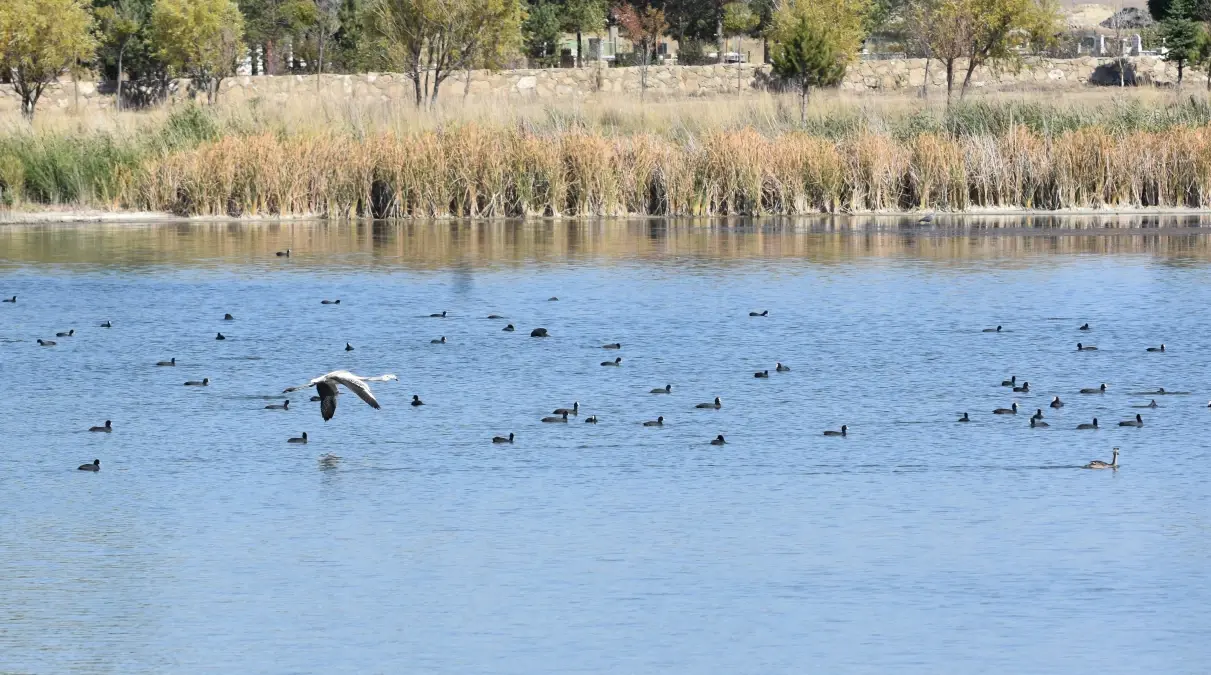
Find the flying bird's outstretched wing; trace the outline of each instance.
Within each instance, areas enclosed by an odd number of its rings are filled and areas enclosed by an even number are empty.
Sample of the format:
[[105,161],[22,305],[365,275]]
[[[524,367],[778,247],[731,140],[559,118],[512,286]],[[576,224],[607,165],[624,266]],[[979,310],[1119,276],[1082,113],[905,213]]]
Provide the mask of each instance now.
[[323,380],[316,384],[317,391],[320,397],[320,408],[322,417],[325,422],[331,419],[335,414],[337,403],[337,386],[335,382]]
[[378,409],[381,407],[373,395],[369,387],[363,380],[363,379],[344,371],[337,371],[328,375],[328,380],[344,386],[368,404],[373,408]]

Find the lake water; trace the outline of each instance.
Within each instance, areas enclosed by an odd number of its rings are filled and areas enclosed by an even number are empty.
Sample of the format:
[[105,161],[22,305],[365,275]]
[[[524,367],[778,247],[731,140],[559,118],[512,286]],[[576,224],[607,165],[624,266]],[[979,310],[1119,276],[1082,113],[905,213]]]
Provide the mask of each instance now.
[[[1206,673],[1211,667],[1211,314],[1211,232],[1206,221],[1128,222],[1119,230],[1088,219],[1034,221],[1009,217],[920,228],[893,220],[707,224],[632,221],[583,224],[289,224],[91,225],[0,228],[0,295],[19,299],[0,306],[0,373],[7,391],[0,427],[0,673],[622,673],[983,672]],[[305,390],[291,395],[290,411],[264,410],[284,388],[336,368],[401,379],[374,385],[381,411],[346,394],[327,424]],[[538,421],[576,400],[583,410],[566,425]],[[1118,472],[1078,468],[1122,448]],[[1012,374],[1032,385],[1025,394],[998,385]],[[753,378],[780,360],[793,371]],[[1161,387],[1191,395],[1134,396]],[[1037,407],[1051,428],[1028,428]],[[1141,412],[1143,429],[1116,425]],[[1017,400],[1020,415],[991,415]],[[1096,415],[1101,431],[1074,430]],[[550,339],[529,338],[532,327],[548,327]],[[75,470],[99,457],[99,474]],[[694,409],[720,395],[721,410]],[[113,434],[88,433],[110,418]],[[1105,395],[1077,394],[1105,381]],[[845,423],[848,438],[822,436]],[[514,446],[489,442],[513,431]],[[309,445],[285,443],[306,430]],[[640,425],[663,414],[663,429]],[[671,396],[647,393],[671,382]]]

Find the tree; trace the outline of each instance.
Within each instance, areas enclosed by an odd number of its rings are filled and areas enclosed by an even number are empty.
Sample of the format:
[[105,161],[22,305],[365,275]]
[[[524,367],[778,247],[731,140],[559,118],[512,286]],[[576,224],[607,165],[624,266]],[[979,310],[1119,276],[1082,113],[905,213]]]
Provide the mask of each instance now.
[[315,27],[319,19],[320,11],[316,0],[238,0],[240,10],[245,19],[248,45],[253,50],[254,74],[257,46],[262,53],[264,72],[269,75],[276,74],[280,57],[278,48],[280,44],[293,40],[301,43],[304,32]]
[[0,5],[0,70],[6,74],[22,101],[21,108],[26,119],[32,119],[39,99],[46,87],[79,61],[90,59],[95,47],[92,31],[92,18],[79,0],[4,0]]
[[524,50],[528,58],[544,66],[548,66],[559,57],[556,51],[561,31],[560,8],[552,2],[540,0],[528,8],[522,27]]
[[800,92],[801,125],[806,123],[806,106],[811,88],[837,85],[841,82],[849,64],[856,58],[865,34],[865,18],[868,7],[866,0],[831,0],[827,2],[801,2],[794,4],[786,3],[777,11],[770,34],[775,43],[772,66],[774,73],[785,81],[795,84]]
[[1049,40],[1059,31],[1060,17],[1058,10],[1051,0],[966,0],[960,4],[969,7],[971,31],[966,49],[967,67],[959,98],[965,97],[975,68],[991,62],[1011,61],[1018,58],[1018,47]]
[[1190,63],[1199,61],[1200,44],[1204,41],[1204,29],[1195,18],[1197,8],[1193,0],[1172,0],[1165,19],[1161,23],[1160,32],[1167,50],[1164,56],[1165,61],[1176,64],[1178,71],[1177,87],[1181,87],[1185,67]]
[[369,27],[386,64],[405,73],[414,84],[416,107],[436,104],[441,84],[453,73],[476,65],[498,62],[502,55],[515,48],[521,37],[521,6],[518,0],[376,0],[371,9]]
[[1147,8],[1150,14],[1155,21],[1159,22],[1168,18],[1170,6],[1174,0],[1147,0]]
[[[726,37],[738,37],[738,51],[741,55],[741,59],[743,62],[743,36],[752,32],[759,25],[760,17],[754,13],[746,2],[729,2],[724,8],[723,29]],[[743,69],[737,66],[738,94],[741,90]]]
[[124,102],[123,95],[124,60],[128,49],[138,39],[147,20],[146,10],[147,6],[134,0],[120,0],[117,4],[97,8],[94,12],[100,31],[102,51],[116,61],[117,77],[116,105],[120,112]]
[[646,95],[648,67],[651,56],[656,49],[660,38],[668,31],[668,25],[663,10],[648,6],[642,12],[629,3],[624,3],[615,9],[615,19],[626,36],[640,53],[640,67],[641,101]]
[[238,60],[243,53],[243,17],[235,4],[230,0],[157,0],[150,21],[151,37],[159,56],[173,72],[186,75],[192,79],[196,88],[206,88],[208,101],[214,101],[220,81],[235,71]]
[[956,65],[959,59],[965,56],[973,38],[976,20],[973,3],[968,0],[914,0],[907,13],[907,32],[926,55],[925,81],[923,91],[928,87],[928,70],[931,59],[941,61],[946,72],[947,103],[952,99]]
[[339,67],[347,72],[354,69],[358,61],[362,40],[362,16],[359,6],[358,0],[342,0],[337,15],[337,22],[338,28],[333,37],[336,54],[334,60],[338,62]]
[[576,67],[580,68],[583,64],[583,33],[599,33],[605,25],[606,19],[606,5],[605,0],[566,0],[562,12],[564,19],[563,23],[566,30],[575,33],[577,42]]

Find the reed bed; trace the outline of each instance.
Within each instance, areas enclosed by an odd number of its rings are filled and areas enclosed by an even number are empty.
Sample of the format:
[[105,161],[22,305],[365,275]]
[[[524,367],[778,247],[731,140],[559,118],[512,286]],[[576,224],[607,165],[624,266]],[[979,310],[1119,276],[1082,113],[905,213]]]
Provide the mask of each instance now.
[[357,218],[446,218],[779,215],[826,213],[991,209],[1211,208],[1211,112],[1203,103],[1178,103],[1149,113],[1129,104],[1115,111],[1051,110],[1036,105],[960,105],[926,122],[917,111],[898,118],[836,117],[827,125],[795,129],[752,124],[700,129],[653,126],[653,130],[606,128],[563,118],[551,123],[502,124],[457,119],[432,128],[293,130],[243,123],[235,127],[196,110],[172,116],[159,130],[124,138],[109,132],[0,135],[0,188],[8,201],[167,212],[188,216]]

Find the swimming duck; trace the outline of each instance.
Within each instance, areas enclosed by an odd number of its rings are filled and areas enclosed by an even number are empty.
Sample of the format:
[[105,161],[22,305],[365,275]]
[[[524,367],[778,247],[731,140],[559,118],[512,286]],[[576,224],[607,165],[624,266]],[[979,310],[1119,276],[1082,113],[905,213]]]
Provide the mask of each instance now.
[[306,432],[302,432],[301,437],[293,437],[288,439],[287,443],[298,444],[304,444],[308,443],[308,436]]
[[223,318],[224,321],[232,321],[234,320],[234,316],[230,313],[226,313]]
[[548,301],[559,301],[559,298],[555,296],[551,296],[553,297],[548,298]]
[[1099,460],[1095,460],[1084,466],[1085,469],[1111,469],[1115,470],[1119,467],[1118,462],[1119,448],[1115,447],[1112,451],[1112,461],[1109,463]]
[[545,417],[541,419],[541,422],[546,423],[566,423],[568,420],[568,413],[564,411],[560,416],[556,417]]
[[768,316],[768,310],[763,310],[762,312],[750,311],[749,314],[750,317],[764,317]]
[[101,326],[99,327],[106,328],[112,328],[112,323],[108,320],[99,325]]
[[1003,415],[1008,414],[1012,414],[1016,415],[1018,411],[1018,406],[1016,402],[1012,403],[1010,408],[998,408],[993,411],[994,414]]
[[446,318],[447,311],[443,311],[440,313],[434,313],[429,315],[430,318]]
[[659,416],[656,420],[647,421],[643,422],[643,426],[650,427],[663,426],[664,420],[663,416]]
[[716,438],[710,441],[710,444],[713,445],[718,446],[726,444],[726,440],[722,434],[718,434]]
[[1106,392],[1107,386],[1104,382],[1099,387],[1095,388],[1082,388],[1079,393],[1084,394],[1102,394]]
[[203,381],[187,381],[183,384],[186,386],[208,386],[209,382],[208,378],[203,378]]
[[574,401],[572,408],[561,408],[554,410],[552,414],[559,415],[578,415],[579,409],[579,403]]
[[512,324],[508,324],[507,326],[502,329],[502,332],[514,332],[515,328]]
[[352,351],[355,349],[348,341],[345,347],[345,351]]
[[622,359],[621,357],[617,357],[614,361],[605,361],[600,363],[601,366],[620,366]]
[[1083,423],[1078,425],[1077,428],[1079,430],[1095,430],[1099,428],[1098,422],[1097,418],[1093,418],[1092,423]]
[[1013,387],[1013,392],[1029,393],[1029,383],[1024,381],[1023,385]]
[[271,404],[264,406],[264,409],[279,410],[288,410],[290,401],[287,399],[281,404]]
[[429,342],[432,344],[446,344],[446,338],[447,337],[443,336],[439,339],[434,339]]
[[1032,419],[1042,420],[1044,417],[1043,413],[1041,409],[1036,409],[1036,413],[1032,416]]
[[1083,345],[1083,343],[1077,343],[1077,351],[1094,351],[1098,350],[1098,347],[1090,345]]
[[333,300],[328,300],[326,299],[321,301],[321,305],[339,305],[341,301],[339,299]]
[[1016,385],[1016,374],[1008,380],[1003,380],[1000,386],[1015,387]]
[[17,298],[16,294],[10,298],[7,298],[3,299],[4,304],[5,303],[16,303]]
[[506,318],[501,315],[495,314],[491,314],[487,316],[487,319],[492,320],[494,320]]
[[508,436],[509,437],[495,436],[493,437],[492,442],[495,444],[505,444],[503,443],[514,444],[514,435],[511,431]]
[[548,329],[544,328],[535,328],[530,332],[530,337],[537,337],[542,338],[549,337]]
[[411,406],[416,407],[424,405],[423,400],[422,402],[418,395],[413,395],[412,400],[410,404]]
[[1002,327],[1003,326],[999,325],[994,328],[986,328],[981,332],[988,333],[997,333],[1002,332]]
[[716,396],[713,403],[700,403],[696,405],[696,408],[701,409],[717,409],[721,408],[721,398]]
[[1030,420],[1030,428],[1045,428],[1049,427],[1049,424],[1039,419],[1032,417]]
[[957,422],[961,422],[965,423],[971,421],[967,412],[962,413],[962,417],[957,420]]
[[154,365],[163,367],[164,366],[175,366],[175,356],[169,361],[159,361]]
[[99,459],[94,459],[92,463],[80,465],[77,470],[86,471],[91,471],[95,472],[99,471],[99,466],[100,464]]
[[769,370],[759,371],[754,373],[754,378],[769,378]]
[[90,427],[89,432],[102,432],[107,433],[112,432],[112,424],[110,420],[106,420],[104,426],[96,426]]
[[657,388],[651,389],[649,393],[654,394],[671,394],[671,384],[667,384],[664,388]]
[[60,332],[56,333],[56,337],[70,337],[74,335],[74,329],[70,329],[69,331],[65,332]]
[[603,349],[621,349],[621,343],[612,343],[608,344],[602,346]]
[[226,340],[226,338],[221,332],[217,334],[215,339],[218,340]]
[[839,431],[828,430],[823,432],[823,436],[842,437],[847,437],[847,425],[842,425]]
[[38,339],[37,342],[39,346],[48,347],[56,346],[58,344],[53,341]]
[[791,370],[790,367],[784,365],[780,362],[776,362],[776,372],[788,372]]
[[1165,344],[1162,343],[1159,347],[1150,347],[1145,350],[1148,352],[1165,352],[1166,350]]
[[1133,406],[1135,408],[1158,408],[1159,406],[1155,400],[1156,399],[1152,399],[1149,404]]
[[1091,330],[1090,324],[1088,323],[1084,323],[1083,325],[1077,329],[1083,331],[1087,331]]
[[1141,414],[1136,414],[1135,419],[1133,420],[1120,421],[1119,424],[1120,427],[1141,427],[1144,425]]
[[593,424],[597,424],[598,422],[598,418],[594,415],[595,416],[590,416],[583,421],[586,423]]
[[1058,409],[1064,406],[1064,404],[1057,395],[1055,396],[1049,406],[1054,409]]
[[284,251],[277,251],[275,255],[278,257],[290,257],[291,253],[291,249],[287,249]]

